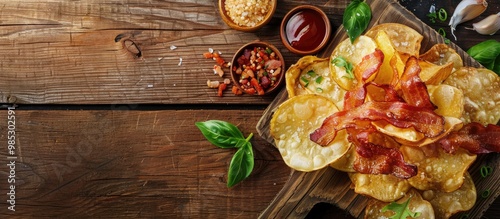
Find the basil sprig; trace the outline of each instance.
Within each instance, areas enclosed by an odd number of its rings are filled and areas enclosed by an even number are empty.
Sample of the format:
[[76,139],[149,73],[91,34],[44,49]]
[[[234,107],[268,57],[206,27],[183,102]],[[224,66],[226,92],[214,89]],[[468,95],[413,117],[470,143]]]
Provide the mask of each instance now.
[[477,44],[468,49],[467,53],[486,68],[491,70],[495,72],[496,74],[500,75],[500,42],[494,39],[490,39]]
[[352,44],[365,30],[368,26],[372,16],[372,13],[370,7],[366,2],[359,0],[353,0],[347,7],[344,12],[343,17],[343,25],[346,30]]
[[231,187],[239,183],[250,175],[254,167],[254,156],[252,146],[250,140],[253,136],[253,132],[246,138],[236,126],[228,122],[217,120],[210,120],[203,122],[196,122],[195,124],[200,130],[206,139],[217,147],[224,148],[238,148],[237,152],[233,156],[229,167],[228,174],[227,187]]

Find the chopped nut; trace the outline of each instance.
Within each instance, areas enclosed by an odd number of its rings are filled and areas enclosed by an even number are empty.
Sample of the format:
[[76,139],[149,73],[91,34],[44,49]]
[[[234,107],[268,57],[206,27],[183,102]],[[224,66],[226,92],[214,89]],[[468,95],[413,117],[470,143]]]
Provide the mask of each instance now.
[[224,72],[221,67],[222,66],[216,65],[214,65],[214,74],[218,74],[221,78],[222,76],[223,78]]
[[231,19],[235,23],[240,26],[245,26],[252,27],[263,21],[266,15],[269,11],[271,7],[271,1],[247,0],[225,0],[225,7],[227,14]]
[[220,83],[219,81],[215,81],[207,80],[207,86],[210,88],[218,88],[220,84]]

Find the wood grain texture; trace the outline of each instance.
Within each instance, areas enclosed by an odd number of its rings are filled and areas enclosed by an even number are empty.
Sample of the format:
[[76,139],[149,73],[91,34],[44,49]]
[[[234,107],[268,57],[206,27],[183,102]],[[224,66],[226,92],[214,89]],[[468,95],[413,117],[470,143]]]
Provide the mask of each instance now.
[[[247,42],[259,39],[273,43],[283,54],[288,67],[301,57],[287,51],[280,42],[278,28],[286,12],[297,5],[308,4],[320,6],[328,15],[335,31],[340,26],[343,12],[349,0],[279,0],[277,10],[269,24],[257,32],[247,33],[232,30],[223,23],[217,11],[217,0],[152,0],[148,1],[130,0],[41,0],[37,1],[15,0],[0,0],[0,103],[17,103],[17,147],[17,213],[7,212],[6,201],[0,203],[0,217],[31,218],[235,218],[277,217],[285,215],[291,218],[302,218],[318,203],[334,203],[333,197],[346,200],[345,204],[337,203],[341,208],[358,216],[365,199],[335,184],[343,184],[346,179],[341,173],[327,169],[313,174],[294,172],[284,164],[277,150],[267,141],[268,137],[255,135],[252,141],[257,159],[254,173],[241,184],[231,189],[225,188],[227,168],[234,151],[219,149],[207,142],[195,127],[193,122],[211,119],[221,119],[238,125],[245,135],[257,131],[255,127],[262,115],[269,115],[268,111],[249,108],[245,105],[272,106],[284,96],[252,97],[234,97],[228,89],[223,98],[216,97],[216,90],[206,88],[206,80],[223,80],[211,72],[215,61],[203,59],[202,54],[212,48],[222,52],[222,57],[229,61],[237,49]],[[430,4],[450,10],[461,0],[434,1],[400,0],[402,4],[433,29],[447,26],[442,23],[431,24],[424,18]],[[472,22],[468,22],[458,28],[456,45],[464,50],[481,41],[491,38],[500,40],[500,35],[480,36],[464,28]],[[500,201],[497,200],[483,216],[495,219],[500,213]],[[148,103],[162,105],[162,110],[141,110],[133,106]],[[0,170],[0,191],[6,193],[6,166]],[[489,1],[490,5],[482,17],[500,10],[499,2]],[[0,148],[6,140],[5,126],[0,124]],[[286,206],[278,211],[271,211],[270,203]],[[336,218],[345,214],[344,210],[323,217]],[[0,149],[0,162],[5,163],[6,151]],[[376,8],[376,12],[392,17],[384,8]],[[416,27],[423,31],[431,30],[415,21]],[[101,110],[77,110],[79,105],[86,109],[95,107]],[[70,110],[53,110],[65,108],[66,104],[71,104]],[[307,190],[286,190],[292,186]],[[1,110],[0,118],[6,118],[6,112]],[[488,181],[491,188],[497,183]],[[175,45],[177,49],[171,50],[170,45]],[[326,49],[320,55],[328,54]]]
[[[0,15],[0,70],[0,102],[28,104],[44,104],[48,103],[67,104],[127,104],[131,103],[184,104],[270,103],[274,97],[248,97],[243,100],[231,94],[228,88],[225,98],[216,97],[216,91],[205,86],[207,80],[223,80],[212,73],[214,62],[203,58],[201,54],[212,48],[222,52],[222,57],[229,61],[237,49],[245,43],[259,39],[271,42],[282,52],[288,65],[295,63],[299,56],[291,53],[281,44],[278,27],[286,12],[293,7],[305,3],[297,0],[279,1],[277,11],[268,25],[255,33],[246,33],[233,30],[224,24],[217,12],[217,0],[147,1],[122,0],[118,1],[108,0],[96,1],[92,0],[72,1],[59,0],[47,1],[20,1],[0,0],[2,11]],[[341,23],[343,11],[349,1],[345,0],[337,1],[314,0],[306,3],[318,6],[326,12],[335,30]],[[464,29],[465,25],[461,25],[457,33],[460,37],[456,43],[465,49],[487,38]],[[428,5],[432,3],[412,0],[403,0],[402,3],[424,18]],[[452,12],[451,5],[457,5],[459,0],[435,3],[437,7],[444,6]],[[491,4],[485,14],[498,11],[498,5]],[[441,22],[431,26],[435,29],[447,26]],[[171,44],[178,47],[174,50],[170,49]],[[184,59],[179,67],[180,58]]]
[[[247,110],[244,115],[239,111],[197,110],[130,111],[125,110],[65,111],[50,110],[44,111],[16,110],[17,131],[16,194],[16,212],[8,212],[5,200],[0,205],[0,215],[16,216],[20,218],[35,217],[66,218],[74,217],[83,218],[110,217],[133,218],[255,218],[268,205],[290,176],[290,171],[280,158],[277,150],[257,135],[252,139],[255,155],[255,168],[251,176],[243,182],[230,189],[226,188],[227,168],[235,150],[218,148],[208,142],[194,124],[195,122],[221,118],[238,126],[246,136],[255,130],[256,121],[262,114],[262,110]],[[7,164],[6,153],[3,149],[0,153],[2,163]],[[0,181],[1,192],[8,187],[7,180]],[[3,179],[7,179],[6,170],[3,166],[0,173]],[[7,118],[7,111],[0,111],[0,118]],[[6,137],[3,130],[0,139],[6,142]]]
[[[259,39],[271,42],[283,52],[286,60],[292,63],[299,58],[285,49],[279,38],[279,24],[286,11],[292,7],[301,3],[300,1],[280,1],[279,5],[280,9],[267,27],[255,33],[245,33],[233,30],[224,24],[217,11],[217,1],[213,0],[160,1],[156,0],[144,2],[131,0],[115,1],[108,0],[98,1],[89,0],[77,1],[67,1],[63,0],[30,2],[2,0],[0,4],[2,8],[0,28],[0,48],[3,52],[0,56],[0,102],[32,104],[49,103],[91,104],[170,103],[214,103],[218,104],[231,103],[269,103],[274,97],[254,97],[242,99],[231,94],[229,88],[224,99],[217,97],[215,89],[209,89],[206,85],[207,80],[224,80],[213,74],[214,61],[203,58],[202,54],[210,48],[222,52],[222,57],[229,62],[238,48],[248,42]],[[346,1],[329,2],[313,0],[312,4],[321,3],[338,26],[338,20]],[[170,45],[175,45],[177,49],[171,50]],[[227,70],[225,78],[230,78]],[[179,67],[181,57],[183,61]]]
[[[297,171],[293,172],[292,176],[273,202],[259,217],[264,218],[282,218],[286,217],[299,218],[304,218],[316,203],[329,203],[347,211],[356,218],[364,218],[364,209],[369,198],[354,193],[351,188],[351,184],[346,175],[331,168],[307,173]],[[421,51],[424,52],[437,43],[444,43],[444,38],[437,33],[433,28],[423,23],[410,12],[397,3],[389,0],[385,1],[367,0],[373,12],[373,17],[368,28],[381,23],[388,23],[392,22],[404,24],[416,30],[424,36],[422,43]],[[479,195],[487,189],[492,194],[486,198],[479,197],[474,208],[466,213],[472,218],[480,218],[500,194],[500,188],[494,185],[500,180],[500,172],[496,171],[493,175],[485,179],[480,175],[480,167],[485,164],[496,169],[500,168],[500,155],[493,154],[480,157],[470,169]],[[267,108],[257,126],[260,135],[271,143],[275,143],[269,132],[269,125],[273,112],[277,106],[289,97],[284,89]],[[321,57],[329,57],[337,44],[347,38],[345,30],[340,26],[331,42],[323,52],[318,55]],[[481,66],[456,44],[451,43],[451,45],[463,59],[464,65],[478,67]]]

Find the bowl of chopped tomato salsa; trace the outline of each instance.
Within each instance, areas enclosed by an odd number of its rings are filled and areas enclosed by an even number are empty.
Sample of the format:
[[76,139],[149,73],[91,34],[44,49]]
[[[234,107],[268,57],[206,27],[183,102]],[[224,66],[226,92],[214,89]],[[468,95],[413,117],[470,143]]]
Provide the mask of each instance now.
[[285,67],[285,63],[282,55],[277,48],[267,42],[259,41],[254,41],[243,46],[236,52],[232,60],[232,65],[230,69],[231,76],[234,84],[240,91],[233,90],[233,92],[240,92],[252,95],[266,95],[272,93],[278,89],[284,81]]

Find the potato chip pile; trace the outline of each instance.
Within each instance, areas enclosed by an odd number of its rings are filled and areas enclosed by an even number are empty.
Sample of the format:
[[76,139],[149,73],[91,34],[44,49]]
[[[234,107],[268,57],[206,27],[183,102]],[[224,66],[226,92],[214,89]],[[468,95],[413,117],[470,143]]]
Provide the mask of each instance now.
[[270,125],[270,132],[286,164],[292,168],[301,171],[314,171],[328,166],[348,173],[356,192],[373,198],[365,212],[366,218],[391,217],[391,212],[382,212],[381,208],[390,202],[403,202],[411,197],[410,210],[421,213],[420,218],[448,218],[453,214],[473,208],[476,198],[476,188],[467,170],[480,153],[500,152],[500,127],[496,125],[500,119],[500,77],[488,69],[465,67],[460,56],[446,44],[437,44],[423,54],[419,54],[423,36],[411,28],[398,23],[385,23],[374,27],[353,42],[348,39],[338,44],[328,59],[311,56],[303,57],[286,72],[286,87],[289,98],[275,110]]

